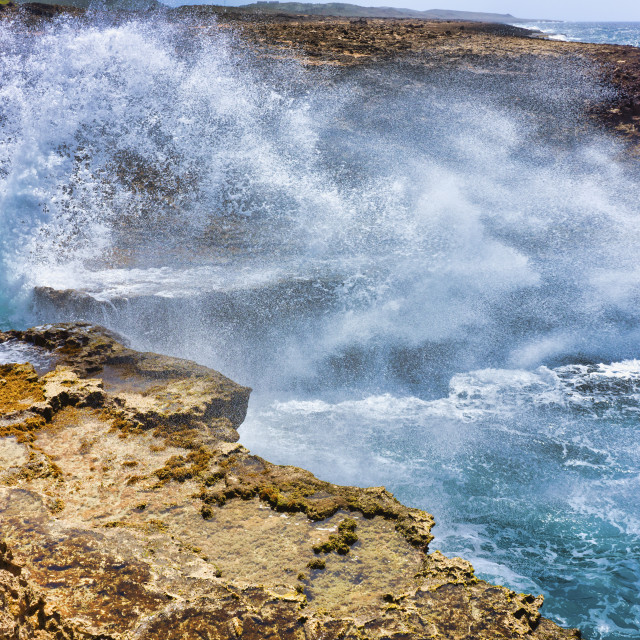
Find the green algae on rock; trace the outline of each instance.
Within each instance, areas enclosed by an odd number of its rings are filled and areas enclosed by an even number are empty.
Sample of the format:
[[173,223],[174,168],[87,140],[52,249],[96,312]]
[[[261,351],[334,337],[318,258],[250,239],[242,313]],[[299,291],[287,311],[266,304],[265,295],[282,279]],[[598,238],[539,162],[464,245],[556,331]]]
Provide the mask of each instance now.
[[187,361],[136,352],[123,346],[116,336],[99,327],[75,323],[0,334],[0,342],[18,340],[38,346],[51,356],[51,369],[39,373],[28,364],[2,364],[0,398],[0,638],[194,639],[199,638],[375,639],[380,638],[511,638],[554,639],[579,637],[578,631],[564,630],[539,615],[542,600],[480,581],[467,561],[427,552],[434,518],[421,511],[403,506],[384,488],[341,487],[319,480],[303,469],[270,464],[237,443],[239,426],[246,412],[250,390],[206,368]]

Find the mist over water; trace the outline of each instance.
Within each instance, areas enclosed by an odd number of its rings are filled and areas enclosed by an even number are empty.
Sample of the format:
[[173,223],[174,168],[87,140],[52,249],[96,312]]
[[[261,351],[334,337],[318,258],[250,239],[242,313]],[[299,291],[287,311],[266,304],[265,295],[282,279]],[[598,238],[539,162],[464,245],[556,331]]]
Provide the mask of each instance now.
[[[19,325],[84,318],[122,332],[134,346],[194,359],[254,387],[249,415],[241,430],[241,442],[273,461],[300,465],[333,482],[387,486],[403,501],[435,513],[435,548],[471,559],[480,575],[521,590],[547,594],[544,614],[598,639],[637,638],[640,559],[638,412],[640,408],[638,222],[638,169],[581,112],[582,103],[606,98],[584,66],[522,59],[508,69],[487,62],[485,68],[431,66],[428,59],[354,69],[306,69],[293,60],[252,51],[227,30],[178,28],[167,23],[61,23],[36,36],[0,26],[0,45],[5,53],[0,71],[0,323]],[[37,286],[83,291],[92,297],[53,302]]]

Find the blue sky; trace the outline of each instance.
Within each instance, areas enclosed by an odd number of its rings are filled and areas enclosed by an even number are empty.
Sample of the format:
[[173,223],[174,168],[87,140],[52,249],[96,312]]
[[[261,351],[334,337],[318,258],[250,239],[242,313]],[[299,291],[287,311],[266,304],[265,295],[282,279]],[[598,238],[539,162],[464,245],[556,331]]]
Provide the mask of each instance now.
[[[640,21],[640,0],[432,0],[372,0],[334,0],[369,6],[390,6],[420,10],[435,9],[450,9],[472,11],[483,11],[499,13],[508,13],[521,18],[537,18],[582,21]],[[212,2],[222,4],[222,0],[163,0],[169,4],[186,2],[192,4]],[[246,4],[254,0],[230,0],[226,3],[230,5]]]
[[614,20],[625,21],[640,21],[640,0],[436,0],[432,5],[424,0],[375,0],[369,1],[357,0],[357,4],[372,6],[389,6],[404,7],[422,10],[435,8],[474,11],[485,11],[499,13],[510,13],[516,17],[529,18],[543,18],[582,21],[592,20],[597,21]]

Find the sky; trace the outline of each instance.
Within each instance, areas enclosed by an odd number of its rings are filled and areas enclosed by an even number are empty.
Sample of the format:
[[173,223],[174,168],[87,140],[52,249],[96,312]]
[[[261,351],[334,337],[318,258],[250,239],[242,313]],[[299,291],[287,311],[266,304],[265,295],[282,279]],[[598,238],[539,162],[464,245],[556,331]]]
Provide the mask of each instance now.
[[[387,6],[420,10],[437,9],[447,9],[501,13],[509,13],[519,18],[546,19],[553,19],[575,21],[640,21],[640,0],[332,0],[368,6]],[[227,4],[245,4],[254,0],[241,0]],[[323,0],[295,0],[307,2],[320,2]],[[211,0],[198,0],[199,3]],[[222,0],[215,1],[222,4]],[[188,3],[196,3],[193,0]]]
[[429,9],[450,9],[470,11],[482,11],[498,13],[509,13],[520,18],[535,18],[580,21],[640,21],[640,0],[425,0],[407,0],[354,0],[358,4],[372,6],[396,6],[422,10]]

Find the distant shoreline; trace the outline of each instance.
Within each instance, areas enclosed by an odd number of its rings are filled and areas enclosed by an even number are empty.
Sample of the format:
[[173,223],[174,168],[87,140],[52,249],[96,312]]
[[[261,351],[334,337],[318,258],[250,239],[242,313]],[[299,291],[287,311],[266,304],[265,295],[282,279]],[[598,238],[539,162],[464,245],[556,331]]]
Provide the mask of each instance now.
[[[67,6],[85,9],[93,5],[103,6],[108,9],[145,10],[191,6],[212,7],[218,10],[231,9],[240,13],[280,14],[297,15],[309,15],[341,17],[390,18],[415,18],[433,20],[457,20],[504,23],[547,22],[544,18],[519,18],[510,14],[501,14],[489,12],[476,12],[434,9],[422,11],[404,8],[386,7],[370,7],[347,3],[333,2],[327,3],[281,2],[277,0],[261,0],[246,4],[204,4],[198,5],[187,2],[180,4],[163,2],[159,0],[103,0],[99,3],[94,0],[66,0],[59,2],[44,0],[41,4]],[[17,0],[14,4],[28,4],[23,0]],[[12,0],[2,0],[1,5]]]
[[[117,0],[121,3],[153,3],[156,11],[147,12],[150,16],[161,13],[169,22],[208,28],[216,21],[227,24],[248,41],[275,56],[292,55],[305,64],[342,66],[387,61],[397,56],[428,57],[428,65],[451,65],[480,66],[506,63],[509,67],[524,57],[534,56],[546,59],[583,59],[612,91],[607,103],[584,105],[590,117],[632,144],[634,149],[640,149],[640,48],[624,45],[567,42],[549,38],[521,26],[507,23],[415,18],[326,16],[262,11],[263,6],[282,8],[293,3],[260,5],[261,11],[248,10],[252,5],[241,7],[225,7],[217,5],[188,5],[172,8],[152,0]],[[41,3],[16,4],[0,7],[0,19],[20,16],[24,23],[39,28],[40,23],[61,14],[83,16],[86,9]],[[105,0],[106,14],[117,23],[126,18],[127,12],[116,10]]]

